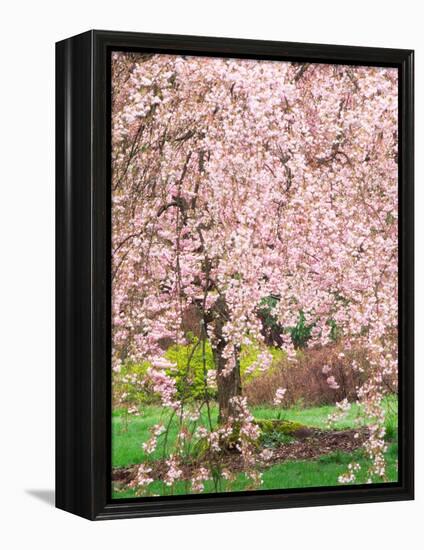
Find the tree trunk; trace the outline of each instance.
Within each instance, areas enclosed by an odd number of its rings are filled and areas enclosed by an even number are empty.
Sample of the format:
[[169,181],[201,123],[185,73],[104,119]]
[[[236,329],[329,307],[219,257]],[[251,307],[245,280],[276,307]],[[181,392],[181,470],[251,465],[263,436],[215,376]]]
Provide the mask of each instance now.
[[231,401],[233,397],[240,396],[242,392],[240,372],[240,364],[237,351],[235,349],[235,354],[237,355],[234,368],[226,375],[223,373],[227,365],[227,359],[223,357],[223,352],[227,343],[223,334],[223,329],[227,315],[227,308],[224,299],[220,297],[217,301],[215,311],[215,332],[216,344],[214,350],[214,357],[217,370],[217,383],[219,411],[218,422],[222,424],[226,423],[229,417],[233,415],[235,411]]

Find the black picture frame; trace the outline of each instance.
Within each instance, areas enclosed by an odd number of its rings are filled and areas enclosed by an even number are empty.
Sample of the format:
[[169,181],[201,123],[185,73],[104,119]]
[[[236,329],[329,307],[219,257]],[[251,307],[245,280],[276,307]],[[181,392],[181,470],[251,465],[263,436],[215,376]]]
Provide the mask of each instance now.
[[[408,50],[293,43],[219,38],[101,31],[93,30],[56,43],[56,467],[56,507],[92,520],[197,513],[219,512],[403,500],[414,499],[414,463],[413,420],[414,400],[413,363],[414,359],[413,174],[414,168],[413,51]],[[213,56],[398,67],[399,71],[399,389],[399,481],[395,483],[326,488],[266,491],[220,495],[196,495],[150,499],[112,500],[110,494],[111,479],[110,424],[111,415],[110,260],[110,53],[114,49]]]

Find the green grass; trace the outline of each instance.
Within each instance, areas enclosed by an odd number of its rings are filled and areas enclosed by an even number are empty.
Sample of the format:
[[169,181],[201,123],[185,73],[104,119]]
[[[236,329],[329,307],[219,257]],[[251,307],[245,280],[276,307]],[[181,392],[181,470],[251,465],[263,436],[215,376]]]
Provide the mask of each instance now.
[[[304,408],[300,406],[287,409],[276,409],[272,407],[256,407],[252,408],[252,413],[256,418],[269,419],[276,418],[279,413],[282,419],[298,422],[308,426],[323,429],[327,428],[327,417],[338,409],[335,406],[325,405],[318,407]],[[360,418],[360,407],[353,402],[345,417],[333,424],[333,429],[348,429],[358,427],[358,421]],[[384,401],[384,407],[386,411],[386,430],[390,424],[391,433],[394,434],[397,429],[397,396],[387,396]]]
[[[358,473],[356,483],[367,483],[367,469],[370,464],[360,449],[351,454],[342,453],[338,452],[323,456],[315,460],[305,460],[289,461],[272,466],[264,472],[261,490],[274,489],[287,489],[320,487],[341,485],[338,482],[338,476],[346,472],[348,464],[353,461],[357,462],[361,465],[361,469]],[[391,443],[386,454],[387,468],[387,482],[397,482],[397,460],[398,448],[397,443]],[[240,474],[231,486],[231,491],[241,491],[249,489],[249,483],[244,474]],[[190,493],[190,485],[186,482],[177,482],[172,490],[172,495],[181,495]],[[167,488],[160,482],[155,482],[150,486],[152,494],[158,494],[162,495],[171,494]],[[128,498],[136,496],[133,490],[128,489],[124,491],[114,491],[113,498]],[[205,485],[205,492],[215,492],[213,481],[207,481]],[[220,491],[224,492],[227,488],[227,483],[223,481]]]
[[[325,455],[315,460],[299,460],[286,462],[272,466],[264,472],[262,489],[314,487],[338,485],[338,476],[346,472],[348,463],[354,461],[362,465],[356,483],[365,483],[367,479],[367,471],[369,463],[362,450],[358,450],[351,454],[337,452],[330,455]],[[161,444],[152,455],[145,455],[141,445],[150,438],[149,428],[160,422],[169,425],[168,440],[171,446],[177,435],[177,422],[169,417],[169,412],[159,407],[150,405],[143,407],[141,415],[128,417],[128,423],[122,411],[114,411],[112,421],[112,457],[113,467],[125,467],[147,461],[157,460],[164,457]],[[336,408],[331,406],[308,408],[295,407],[288,409],[277,409],[273,407],[253,407],[252,412],[256,418],[266,419],[280,418],[323,429],[327,427],[328,415],[335,412]],[[387,481],[397,481],[397,401],[395,397],[387,397],[384,403],[386,411],[386,438],[389,444],[386,456],[387,464]],[[215,487],[212,481],[205,482],[205,492],[226,491],[241,491],[249,489],[249,481],[241,473],[229,488],[224,480],[219,487]],[[339,430],[358,427],[359,407],[353,404],[346,417],[335,423],[334,428]],[[178,482],[172,489],[172,494],[190,494],[190,485],[186,482]],[[162,482],[153,482],[150,487],[152,494],[171,494]],[[133,490],[114,492],[114,498],[126,498],[136,496]],[[217,408],[213,407],[211,413],[213,424],[217,423]],[[200,423],[207,425],[207,411],[203,411]]]
[[[125,417],[121,411],[115,411],[112,420],[112,459],[113,467],[126,467],[134,464],[138,464],[146,460],[155,460],[163,457],[162,451],[159,447],[155,452],[148,456],[143,452],[142,443],[147,441],[150,437],[149,429],[161,421],[166,425],[169,420],[169,413],[158,406],[147,405],[142,408],[141,415],[137,417],[133,416],[129,417],[127,427]],[[296,407],[288,409],[284,409],[272,407],[252,407],[252,413],[256,418],[265,419],[274,419],[279,416],[283,419],[302,423],[308,426],[326,429],[328,415],[337,411],[335,406],[322,406],[321,407],[305,408]],[[389,439],[395,439],[397,432],[397,401],[395,397],[387,397],[384,403],[387,417],[386,428]],[[346,417],[334,424],[334,429],[346,429],[358,427],[357,421],[359,414],[359,407],[353,403],[351,408]],[[177,423],[171,421],[168,439],[170,444],[175,440],[177,433]],[[212,407],[212,421],[216,425],[217,417],[217,407]],[[202,412],[202,424],[207,424],[206,410]]]
[[[162,446],[159,446],[152,454],[148,455],[142,450],[142,444],[150,439],[150,433],[148,429],[161,422],[167,427],[169,422],[168,440],[170,445],[175,441],[178,430],[178,423],[176,419],[170,419],[168,411],[156,406],[149,405],[143,407],[141,416],[132,416],[128,418],[128,422],[126,422],[126,417],[119,411],[114,413],[112,417],[112,461],[113,467],[125,467],[131,465],[140,463],[147,460],[149,461],[163,458]],[[206,411],[203,411],[199,423],[207,426],[207,418]],[[217,410],[215,407],[212,412],[213,421],[216,425],[217,419]]]

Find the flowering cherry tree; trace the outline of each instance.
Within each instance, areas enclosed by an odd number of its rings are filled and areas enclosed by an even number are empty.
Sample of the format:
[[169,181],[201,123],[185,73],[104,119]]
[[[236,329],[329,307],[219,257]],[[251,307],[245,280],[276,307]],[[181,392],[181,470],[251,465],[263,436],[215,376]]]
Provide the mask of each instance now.
[[[384,412],[380,404],[385,390],[383,377],[397,373],[397,194],[398,176],[397,153],[397,69],[383,68],[114,52],[112,59],[112,203],[113,367],[116,372],[128,361],[149,364],[140,384],[148,384],[180,422],[179,437],[169,461],[166,482],[172,485],[181,475],[179,460],[189,436],[208,441],[209,448],[217,452],[232,435],[254,481],[261,481],[253,450],[258,431],[241,392],[240,350],[251,342],[260,347],[256,365],[265,371],[273,361],[266,345],[259,311],[264,299],[274,297],[270,312],[280,327],[295,326],[300,311],[312,329],[308,347],[329,345],[332,327],[336,323],[347,356],[357,346],[366,351],[368,380],[357,392],[370,428],[365,448],[374,462],[369,476],[384,476]],[[205,356],[206,344],[211,343],[216,370],[208,373],[204,359],[204,396],[193,409],[177,392],[172,363],[165,355],[167,344],[187,341],[186,317],[196,320],[196,346]],[[187,434],[186,422],[209,408],[211,386],[217,386],[220,425],[199,426],[197,434]],[[205,465],[193,476],[193,491],[200,491],[212,474]],[[297,356],[289,333],[281,330],[281,347],[294,364]],[[140,465],[138,486],[147,487],[152,480],[148,466]],[[327,366],[322,365],[330,387],[338,388],[338,382]],[[154,449],[164,428],[156,426],[149,445]],[[341,482],[354,482],[357,465],[353,464]],[[274,397],[277,405],[284,399],[284,387]]]

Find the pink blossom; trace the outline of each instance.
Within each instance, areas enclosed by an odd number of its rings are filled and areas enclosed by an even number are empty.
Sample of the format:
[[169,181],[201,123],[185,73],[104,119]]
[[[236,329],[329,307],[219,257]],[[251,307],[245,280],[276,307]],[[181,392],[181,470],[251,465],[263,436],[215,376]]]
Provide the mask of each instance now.
[[280,405],[283,400],[284,397],[287,390],[286,388],[278,388],[275,393],[275,396],[273,401],[274,405]]
[[331,389],[337,389],[340,387],[337,383],[334,376],[331,376],[327,378],[327,383]]

